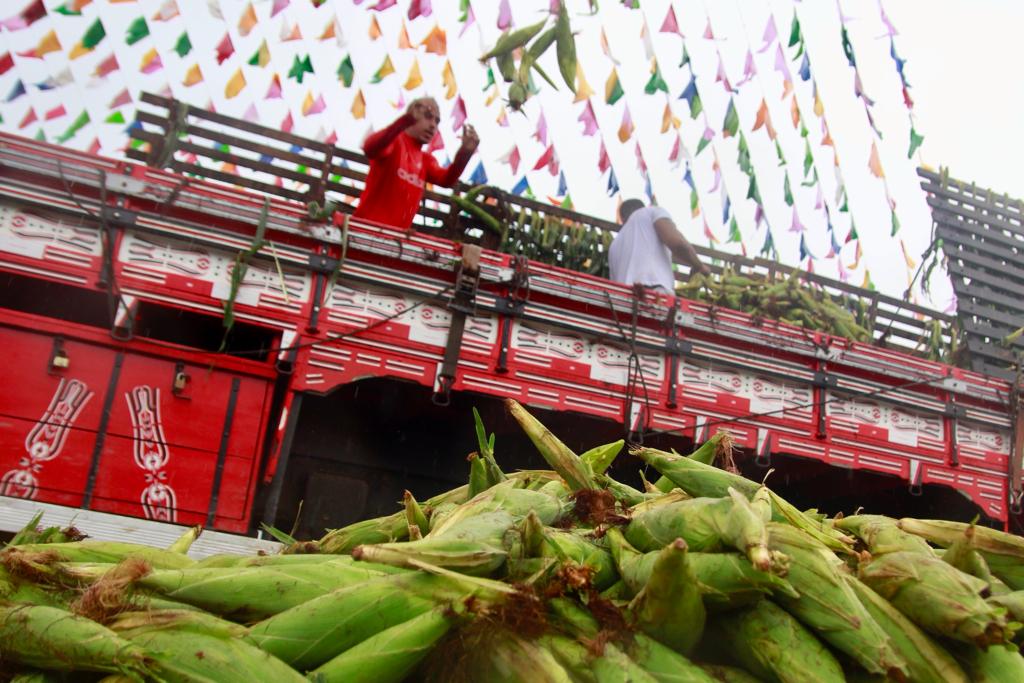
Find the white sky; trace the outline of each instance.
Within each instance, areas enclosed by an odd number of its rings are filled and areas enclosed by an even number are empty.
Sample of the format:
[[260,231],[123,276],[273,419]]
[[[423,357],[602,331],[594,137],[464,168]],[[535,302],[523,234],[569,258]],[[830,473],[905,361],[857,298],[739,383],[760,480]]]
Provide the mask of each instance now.
[[[683,32],[715,141],[692,162],[704,217],[724,248],[728,230],[722,223],[722,192],[713,191],[712,156],[717,152],[748,253],[757,254],[764,239],[764,226],[754,229],[752,202],[744,200],[748,182],[736,165],[736,139],[720,137],[728,96],[714,78],[720,53],[732,84],[741,82],[747,49],[758,50],[767,19],[773,15],[786,53],[838,241],[850,230],[848,216],[836,212],[831,148],[821,146],[820,120],[814,115],[810,83],[799,79],[792,49],[785,47],[794,7],[799,16],[865,254],[849,280],[860,285],[867,267],[877,288],[899,297],[908,283],[899,238],[915,262],[928,244],[932,222],[914,171],[917,160],[906,160],[909,120],[876,0],[842,1],[866,93],[876,101],[873,111],[881,133],[880,156],[902,228],[896,240],[890,238],[890,216],[881,182],[868,172],[867,161],[873,135],[853,89],[853,75],[841,51],[837,3],[826,0],[644,0],[641,10],[628,10],[618,2],[602,0],[597,16],[587,16],[586,0],[569,0],[582,68],[596,95],[591,100],[601,128],[600,137],[582,137],[581,103],[573,103],[570,93],[541,84],[542,92],[527,104],[526,115],[510,115],[510,127],[496,125],[501,99],[486,105],[485,75],[475,58],[497,38],[498,1],[473,0],[477,22],[459,40],[458,2],[434,0],[432,16],[407,20],[408,0],[380,13],[366,11],[377,0],[338,0],[314,9],[310,0],[296,0],[271,19],[272,0],[253,2],[259,23],[244,37],[238,28],[247,0],[177,0],[181,15],[164,22],[151,19],[168,0],[94,1],[76,18],[51,13],[64,0],[47,0],[51,15],[23,31],[0,31],[0,53],[31,50],[49,30],[56,30],[63,49],[38,60],[15,56],[15,68],[0,77],[0,111],[3,130],[33,136],[41,126],[51,141],[86,107],[94,124],[67,143],[85,149],[99,135],[103,154],[116,155],[124,143],[123,125],[103,124],[112,98],[126,86],[133,93],[170,87],[176,97],[238,117],[254,104],[261,123],[277,127],[290,111],[298,134],[316,137],[335,129],[341,145],[356,148],[370,128],[389,123],[400,100],[428,93],[441,99],[444,138],[449,156],[459,144],[449,118],[454,100],[445,100],[440,78],[446,59],[450,60],[470,120],[482,134],[482,145],[465,178],[482,158],[491,183],[509,190],[525,171],[538,198],[556,193],[557,176],[531,169],[545,147],[533,138],[542,111],[577,210],[612,219],[617,198],[606,196],[607,176],[597,173],[598,140],[603,138],[624,196],[643,196],[644,183],[637,171],[635,148],[639,142],[659,203],[669,208],[690,240],[704,244],[702,223],[689,217],[689,189],[668,159],[675,133],[659,133],[666,102],[681,121],[679,133],[692,154],[704,129],[703,118],[691,122],[685,101],[678,99],[690,75],[677,67],[684,42],[678,35],[657,32],[671,4]],[[897,31],[896,48],[907,65],[918,131],[926,136],[920,159],[933,166],[947,165],[955,177],[1024,198],[1024,179],[1012,170],[1024,144],[1016,131],[1024,106],[1019,74],[1006,66],[1005,54],[1016,46],[1024,19],[1024,3],[1007,0],[882,0]],[[823,211],[815,208],[817,189],[802,187],[803,142],[789,122],[789,100],[781,100],[781,79],[773,69],[774,47],[754,57],[759,75],[740,87],[734,95],[781,260],[796,265],[800,234],[789,231],[792,210],[782,200],[782,173],[788,172],[816,272],[837,276],[836,258],[825,259],[828,248]],[[416,47],[436,24],[447,30],[447,57],[396,47],[403,24]],[[751,131],[754,115],[764,96],[789,165],[781,169],[764,131]],[[644,95],[650,67],[640,33],[645,19],[669,94]],[[102,18],[108,36],[93,53],[69,62],[67,53],[97,16]],[[613,65],[599,47],[604,27],[625,95],[615,106],[604,105],[604,85]],[[547,0],[511,2],[516,26],[542,18]],[[309,53],[316,71],[300,84],[285,77],[294,57]],[[151,35],[131,47],[124,44],[126,27],[141,14],[147,17]],[[352,89],[341,88],[334,73],[344,54],[351,54],[357,76]],[[300,108],[307,92],[325,97],[326,112],[303,118]],[[122,67],[102,80],[92,77],[94,68],[113,51]],[[615,136],[627,105],[637,129],[624,145]],[[264,39],[273,58],[266,69],[245,64]],[[224,87],[240,68],[248,87],[234,99],[225,99]],[[139,74],[140,60],[155,47],[164,67],[151,74]],[[44,92],[32,85],[59,76],[68,69],[75,83]],[[182,31],[187,29],[195,49],[182,60],[171,49]],[[425,84],[412,92],[401,89],[415,58]],[[950,301],[949,283],[935,282],[932,305],[943,310]],[[213,54],[227,31],[236,51],[220,66]],[[368,118],[354,121],[350,112],[357,89],[366,97]],[[198,62],[206,81],[189,88],[181,84],[186,70]],[[515,143],[523,159],[515,176],[501,160]],[[281,75],[284,99],[264,99],[273,72]],[[387,55],[397,71],[377,84],[369,82]],[[338,20],[344,40],[317,40],[334,17]],[[20,78],[29,93],[9,103],[2,102]],[[0,3],[0,20],[17,12],[27,1]],[[839,257],[847,269],[855,263],[855,244],[846,244]],[[553,48],[541,63],[559,83]],[[297,24],[304,39],[282,42],[281,34]],[[371,41],[366,32],[375,15],[384,33]],[[43,122],[44,114],[62,103],[68,114]],[[18,129],[31,106],[41,121]],[[709,18],[717,41],[701,38]],[[121,109],[131,121],[133,105]]]

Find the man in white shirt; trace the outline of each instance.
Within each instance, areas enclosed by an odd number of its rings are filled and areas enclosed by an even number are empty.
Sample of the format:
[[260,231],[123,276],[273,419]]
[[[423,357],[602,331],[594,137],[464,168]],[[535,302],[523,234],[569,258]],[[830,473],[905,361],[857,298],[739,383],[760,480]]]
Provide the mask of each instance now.
[[661,289],[668,294],[674,294],[675,284],[673,265],[673,256],[690,267],[691,276],[695,273],[710,274],[708,267],[700,261],[693,247],[680,232],[665,209],[655,206],[645,207],[642,201],[628,198],[620,207],[620,218],[622,224],[609,249],[610,278],[615,281]]

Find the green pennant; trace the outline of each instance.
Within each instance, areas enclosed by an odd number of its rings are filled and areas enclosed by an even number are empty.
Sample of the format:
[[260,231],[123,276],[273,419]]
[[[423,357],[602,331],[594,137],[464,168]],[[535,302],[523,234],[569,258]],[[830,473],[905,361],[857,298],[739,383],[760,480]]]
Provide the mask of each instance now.
[[856,68],[856,60],[852,45],[849,38],[848,32],[845,26],[842,26],[841,31],[842,46],[844,53],[847,58],[850,65]]
[[809,132],[801,116],[800,124],[801,122],[800,132],[800,136],[806,139],[809,135]]
[[891,217],[891,231],[890,235],[891,237],[896,235],[900,228],[900,222],[896,212],[892,210]]
[[561,204],[561,207],[569,210],[573,210],[574,206],[570,195],[567,191],[566,195]]
[[922,143],[924,139],[924,136],[918,134],[914,127],[912,125],[910,132],[910,145],[908,153],[908,159],[913,157],[914,153]]
[[784,200],[787,205],[792,206],[794,202],[794,199],[792,194],[790,180],[787,172],[784,177]]
[[732,215],[729,225],[729,235],[727,241],[729,243],[742,243],[742,237],[735,215]]
[[56,138],[56,140],[59,144],[63,144],[69,140],[83,127],[90,123],[90,118],[87,110],[83,109],[82,113],[75,119],[65,132]]
[[613,86],[607,94],[606,100],[606,104],[613,105],[624,95],[624,92],[620,82],[616,72]]
[[805,154],[803,164],[804,177],[806,178],[813,166],[814,161],[809,141],[805,139]]
[[661,74],[659,67],[655,63],[655,69],[649,80],[646,84],[644,90],[645,94],[651,95],[660,90],[668,94],[668,86]]
[[779,161],[778,166],[784,166],[787,162],[782,149],[777,138],[774,142],[775,146],[775,150]]
[[759,204],[763,204],[759,191],[756,177],[752,171],[750,174],[750,181],[748,187],[747,198],[752,199]]
[[487,82],[481,91],[485,91],[492,86],[495,85],[495,80],[494,73],[492,68],[488,67],[487,72]]
[[173,50],[177,53],[179,57],[184,57],[192,51],[192,45],[187,32],[183,32],[174,45]]
[[748,173],[752,170],[751,159],[749,149],[745,136],[742,131],[739,133],[738,152],[738,164],[744,173]]
[[876,287],[870,277],[870,273],[865,268],[865,278],[866,288],[872,291],[876,291]]
[[794,11],[789,40],[788,47],[791,47],[802,41],[801,30],[798,17],[795,11]]
[[691,100],[690,105],[690,109],[691,119],[695,119],[703,111],[702,102],[699,93],[695,93]]
[[709,138],[702,136],[696,150],[696,155],[699,155],[707,146],[711,141]]
[[805,179],[801,184],[802,187],[812,187],[817,184],[819,179],[818,174],[816,169],[813,169],[811,175],[811,179]]
[[101,21],[98,18],[86,31],[81,40],[82,46],[87,49],[92,49],[102,41],[106,35],[104,27]]
[[81,16],[82,12],[79,10],[75,10],[68,6],[68,3],[65,3],[54,9],[53,11],[59,14],[67,16]]
[[698,209],[699,203],[699,199],[698,194],[695,188],[691,188],[690,198],[690,202],[691,214],[695,216]]
[[799,59],[803,54],[805,50],[805,44],[802,39],[799,44],[798,49],[794,56],[793,60]]
[[354,74],[354,67],[350,55],[346,55],[338,66],[337,74],[340,79],[344,83],[345,87],[351,87],[353,82]]
[[298,55],[295,55],[293,59],[293,63],[287,75],[290,78],[294,78],[301,84],[306,73],[313,73],[313,69],[311,63],[309,54],[307,54],[304,59],[300,60]]
[[129,147],[133,149],[137,149],[141,147],[146,144],[144,140],[133,138],[129,142]]
[[726,137],[736,135],[739,125],[739,121],[738,114],[735,107],[734,101],[730,96],[730,99],[723,125],[723,136]]
[[35,140],[41,142],[48,142],[44,131],[41,126],[34,137]]
[[771,229],[766,230],[766,235],[759,255],[766,256],[773,254],[777,261],[777,253],[775,249],[774,241],[772,236]]
[[851,228],[849,233],[846,239],[846,243],[848,243],[859,239],[859,235],[854,222],[851,219]]
[[689,64],[690,64],[690,57],[687,50],[686,46],[684,41],[681,60],[679,66],[681,68]]
[[847,194],[844,187],[842,190],[842,203],[838,210],[841,212],[848,213],[849,211]]
[[119,110],[111,114],[105,119],[104,123],[115,124],[122,124],[127,123],[121,111]]
[[468,19],[468,14],[470,6],[469,0],[460,0],[459,9],[460,13],[459,20],[458,18],[459,23],[465,23]]
[[146,37],[150,34],[148,26],[144,17],[140,16],[128,27],[126,35],[126,45],[132,45]]

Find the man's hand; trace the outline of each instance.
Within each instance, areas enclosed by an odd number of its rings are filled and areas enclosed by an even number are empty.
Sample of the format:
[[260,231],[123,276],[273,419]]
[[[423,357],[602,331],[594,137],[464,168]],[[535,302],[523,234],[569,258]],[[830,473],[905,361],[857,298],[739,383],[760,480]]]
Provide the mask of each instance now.
[[472,154],[477,148],[479,144],[479,136],[472,125],[466,124],[464,128],[461,147],[469,153]]

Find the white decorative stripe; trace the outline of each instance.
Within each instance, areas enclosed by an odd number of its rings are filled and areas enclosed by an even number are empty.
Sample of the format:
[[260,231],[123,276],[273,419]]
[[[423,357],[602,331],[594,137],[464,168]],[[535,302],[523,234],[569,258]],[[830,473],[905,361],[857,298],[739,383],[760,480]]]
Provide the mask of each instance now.
[[163,432],[160,415],[160,388],[140,385],[125,393],[133,429],[133,455],[136,465],[143,470],[146,485],[139,497],[146,518],[167,522],[177,522],[177,508],[176,493],[167,482],[167,473],[165,469],[170,459],[170,452]]

